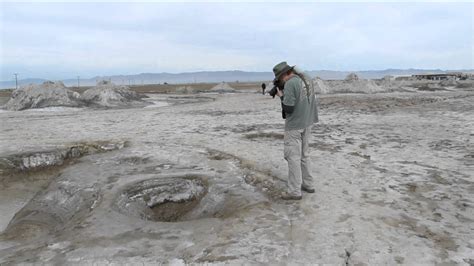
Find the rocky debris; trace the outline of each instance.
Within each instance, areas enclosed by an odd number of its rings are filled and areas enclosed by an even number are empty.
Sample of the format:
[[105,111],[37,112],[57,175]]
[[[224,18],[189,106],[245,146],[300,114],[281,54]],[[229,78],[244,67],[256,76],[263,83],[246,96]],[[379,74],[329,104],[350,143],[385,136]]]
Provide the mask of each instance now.
[[89,89],[85,91],[82,95],[82,99],[88,106],[105,107],[116,107],[132,105],[146,103],[141,99],[147,97],[130,90],[130,88],[126,86],[119,86],[112,83],[108,81],[99,81],[96,86]]
[[40,85],[32,84],[25,86],[13,91],[12,96],[5,106],[6,109],[16,111],[34,108],[40,108],[56,106],[75,107],[80,107],[82,103],[80,94],[66,88],[64,84],[60,81],[47,81]]
[[222,82],[212,88],[210,91],[214,92],[225,93],[230,93],[235,92],[237,91],[228,84],[229,83]]

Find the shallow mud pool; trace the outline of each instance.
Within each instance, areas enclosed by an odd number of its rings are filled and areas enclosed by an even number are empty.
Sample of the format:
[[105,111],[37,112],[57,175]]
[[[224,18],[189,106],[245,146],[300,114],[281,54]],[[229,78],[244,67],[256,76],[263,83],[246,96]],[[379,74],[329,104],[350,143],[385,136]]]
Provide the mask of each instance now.
[[438,92],[324,95],[320,99],[320,123],[312,130],[311,145],[312,171],[316,180],[316,193],[303,195],[303,201],[287,202],[278,199],[285,186],[287,167],[283,157],[283,125],[279,101],[259,94],[249,93],[154,97],[153,107],[111,110],[71,109],[0,112],[0,264],[37,263],[59,264],[158,263],[254,263],[313,264],[320,263],[362,265],[399,264],[474,264],[474,91]]

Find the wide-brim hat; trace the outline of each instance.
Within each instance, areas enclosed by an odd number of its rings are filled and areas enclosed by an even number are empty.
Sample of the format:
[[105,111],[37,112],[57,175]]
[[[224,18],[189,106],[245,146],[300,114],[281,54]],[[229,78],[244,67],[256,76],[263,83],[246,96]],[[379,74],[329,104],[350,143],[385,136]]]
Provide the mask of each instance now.
[[273,67],[273,72],[275,76],[274,80],[278,80],[281,76],[283,74],[289,71],[290,70],[291,70],[296,66],[289,66],[286,61],[284,61],[278,64]]

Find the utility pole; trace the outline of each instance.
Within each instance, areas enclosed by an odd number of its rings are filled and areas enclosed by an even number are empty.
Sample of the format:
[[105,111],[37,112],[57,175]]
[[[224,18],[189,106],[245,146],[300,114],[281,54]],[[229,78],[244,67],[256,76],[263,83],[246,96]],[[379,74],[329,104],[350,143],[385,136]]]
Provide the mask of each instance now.
[[18,78],[17,80],[18,73],[14,73],[15,77],[16,90],[17,88],[18,90]]
[[77,76],[77,86],[79,89],[80,85],[80,76]]

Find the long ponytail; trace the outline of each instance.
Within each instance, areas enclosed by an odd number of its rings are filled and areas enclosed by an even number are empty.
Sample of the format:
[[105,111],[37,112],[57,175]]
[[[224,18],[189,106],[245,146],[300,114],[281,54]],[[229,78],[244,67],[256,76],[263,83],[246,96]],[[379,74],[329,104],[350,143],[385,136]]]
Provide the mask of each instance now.
[[311,82],[312,82],[310,78],[301,70],[299,68],[295,67],[293,70],[294,74],[301,78],[306,88],[306,95],[309,103],[310,99],[311,95],[312,96],[314,92],[314,88],[312,86],[310,87]]

